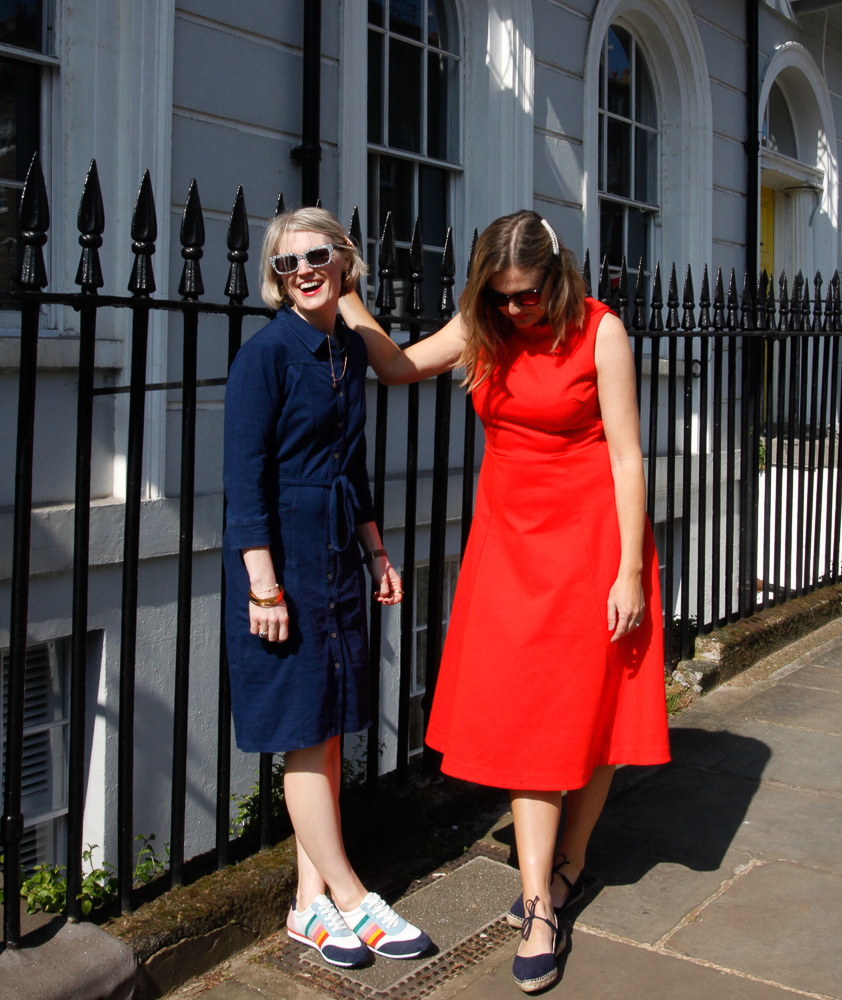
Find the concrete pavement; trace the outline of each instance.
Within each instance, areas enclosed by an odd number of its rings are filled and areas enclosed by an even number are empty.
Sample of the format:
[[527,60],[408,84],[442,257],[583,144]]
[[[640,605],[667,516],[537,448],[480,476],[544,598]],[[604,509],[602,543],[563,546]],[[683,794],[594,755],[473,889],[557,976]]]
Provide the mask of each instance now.
[[[733,682],[698,700],[671,723],[673,763],[661,769],[621,768],[591,843],[586,870],[592,881],[581,905],[570,916],[571,937],[560,962],[560,979],[544,993],[586,1000],[673,999],[782,1000],[796,996],[842,999],[842,622],[836,621],[752,668]],[[322,964],[314,951],[287,944],[283,932],[176,992],[175,996],[219,1000],[318,1000],[330,997],[429,997],[433,1000],[491,1000],[521,996],[509,971],[518,938],[500,919],[519,887],[510,865],[511,817],[505,814],[467,854],[468,862],[450,865],[413,887],[396,908],[429,930],[439,950],[425,959],[405,964],[380,959],[343,977]]]

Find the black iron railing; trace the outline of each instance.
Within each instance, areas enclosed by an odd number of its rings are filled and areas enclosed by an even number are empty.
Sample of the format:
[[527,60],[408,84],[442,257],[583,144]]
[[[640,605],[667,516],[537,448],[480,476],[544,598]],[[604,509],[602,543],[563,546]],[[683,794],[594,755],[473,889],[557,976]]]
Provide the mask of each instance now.
[[[717,272],[712,296],[706,268],[697,304],[689,267],[680,301],[674,266],[663,301],[660,266],[656,266],[649,296],[642,262],[632,297],[625,262],[615,283],[604,263],[596,295],[616,309],[632,337],[647,476],[647,510],[661,535],[667,667],[692,654],[693,636],[838,579],[842,480],[837,474],[841,397],[839,382],[840,282],[835,272],[822,302],[822,276],[816,275],[812,300],[800,274],[790,296],[783,276],[778,300],[766,275],[737,293],[736,275]],[[26,820],[20,811],[35,401],[39,312],[50,304],[70,306],[80,315],[71,658],[67,864],[69,915],[80,917],[77,895],[81,887],[93,398],[100,394],[129,393],[118,727],[118,867],[120,907],[133,908],[134,740],[139,551],[146,393],[177,387],[182,393],[180,521],[171,786],[170,877],[174,885],[184,878],[196,413],[198,388],[225,384],[226,376],[197,379],[201,316],[218,313],[228,321],[228,367],[240,348],[244,317],[269,317],[268,310],[246,307],[249,231],[242,188],[237,192],[228,230],[227,303],[202,303],[203,218],[195,181],[189,189],[181,226],[183,269],[178,300],[156,300],[153,266],[157,226],[150,175],[144,175],[131,223],[133,263],[128,296],[100,295],[104,215],[95,162],[86,180],[77,221],[82,249],[75,293],[48,293],[42,250],[50,227],[47,197],[37,156],[31,166],[21,200],[22,260],[19,291],[2,294],[3,304],[21,310],[20,356],[9,665],[5,729],[3,831],[6,945],[17,947],[20,934],[18,909],[20,843]],[[417,551],[419,388],[409,386],[406,426],[387,428],[389,388],[377,387],[373,465],[375,517],[383,529],[388,432],[406,434],[404,536],[397,753],[398,778],[404,778],[408,767],[416,562],[429,556],[425,721],[435,685],[442,640],[452,378],[447,374],[436,379],[433,491],[429,552]],[[441,325],[454,312],[455,251],[448,231],[435,309],[425,302],[421,227],[414,225],[401,314],[396,314],[396,252],[391,217],[387,217],[379,250],[376,312],[387,331],[399,326],[413,343]],[[132,321],[129,385],[94,387],[96,321],[102,309],[129,309]],[[230,714],[223,608],[220,620],[216,803],[216,862],[229,862]],[[161,310],[183,317],[182,380],[146,383],[149,316]],[[461,550],[470,527],[475,483],[474,410],[466,398],[462,477]],[[382,625],[380,605],[372,599],[370,619],[374,733],[378,732]],[[260,845],[270,843],[272,755],[260,759]],[[378,753],[367,756],[367,781],[378,781]],[[356,211],[348,233],[361,243]],[[590,259],[586,253],[582,272],[591,288]]]

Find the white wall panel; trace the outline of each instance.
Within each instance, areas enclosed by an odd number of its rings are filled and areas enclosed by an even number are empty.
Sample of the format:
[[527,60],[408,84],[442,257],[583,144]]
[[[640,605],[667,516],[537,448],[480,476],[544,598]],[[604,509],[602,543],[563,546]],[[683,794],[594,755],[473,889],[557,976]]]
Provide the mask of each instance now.
[[537,132],[534,141],[534,197],[566,202],[576,206],[581,206],[583,174],[583,149],[581,144]]
[[535,35],[535,55],[536,59],[558,66],[571,73],[581,75],[584,69],[584,60],[587,38],[590,28],[590,20],[547,0],[535,0],[533,7]]
[[713,192],[713,239],[743,245],[745,241],[745,200],[742,196],[720,190],[715,188]]
[[583,136],[583,84],[581,80],[538,63],[535,69],[534,123],[536,128],[545,130],[581,140]]

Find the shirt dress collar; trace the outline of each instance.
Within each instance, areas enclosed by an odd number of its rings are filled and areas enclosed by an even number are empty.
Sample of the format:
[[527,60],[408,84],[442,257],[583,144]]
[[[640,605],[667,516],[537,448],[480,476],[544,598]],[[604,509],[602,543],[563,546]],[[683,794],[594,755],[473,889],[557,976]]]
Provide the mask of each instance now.
[[[287,303],[282,306],[281,312],[285,313],[290,325],[291,330],[309,351],[314,354],[325,345],[326,335],[317,329],[311,324],[298,315]],[[344,326],[342,319],[338,316],[338,326]]]

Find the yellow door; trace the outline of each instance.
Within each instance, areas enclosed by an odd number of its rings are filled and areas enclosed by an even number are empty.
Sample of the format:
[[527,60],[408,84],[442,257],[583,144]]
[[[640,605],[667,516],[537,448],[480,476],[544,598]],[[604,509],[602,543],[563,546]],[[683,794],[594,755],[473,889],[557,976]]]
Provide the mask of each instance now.
[[765,269],[769,277],[772,277],[774,270],[774,216],[775,194],[773,189],[761,186],[760,203],[760,267],[761,271]]

